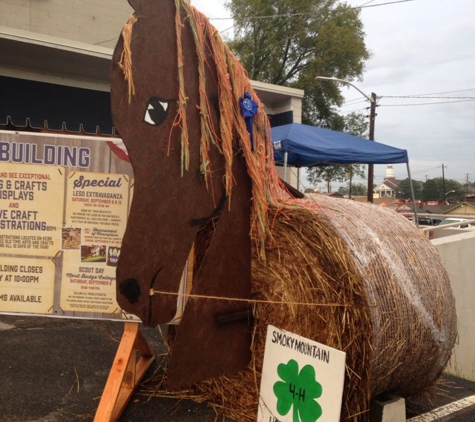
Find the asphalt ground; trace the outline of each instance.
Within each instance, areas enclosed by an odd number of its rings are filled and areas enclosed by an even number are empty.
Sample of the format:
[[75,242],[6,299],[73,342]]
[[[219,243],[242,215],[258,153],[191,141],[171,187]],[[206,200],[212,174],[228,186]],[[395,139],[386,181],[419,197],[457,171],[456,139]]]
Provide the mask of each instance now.
[[[93,421],[113,361],[123,332],[124,323],[111,321],[65,319],[15,315],[0,315],[0,422],[84,422]],[[207,405],[179,399],[150,397],[139,387],[118,422],[147,422],[151,421],[182,422],[214,422],[216,418],[215,411]],[[475,383],[443,374],[433,396],[409,401],[406,405],[408,419],[452,403],[457,403],[461,399],[475,396]],[[464,422],[475,421],[475,405],[439,417],[429,416],[423,421],[438,420]],[[157,355],[163,354],[165,350],[158,330],[142,327],[141,332]],[[150,379],[157,370],[158,358],[146,374],[144,380]],[[217,420],[232,422],[219,416]]]
[[[93,421],[104,388],[125,326],[121,322],[107,321],[0,315],[0,422],[82,422]],[[134,395],[119,420],[121,422],[167,421],[172,422],[197,421],[202,422],[215,420],[215,412],[210,407],[190,401],[167,398],[152,399],[140,393],[140,387]],[[163,343],[157,329],[141,328],[142,333],[154,352],[159,355],[165,352]],[[145,376],[144,381],[151,377],[157,368],[154,362]]]

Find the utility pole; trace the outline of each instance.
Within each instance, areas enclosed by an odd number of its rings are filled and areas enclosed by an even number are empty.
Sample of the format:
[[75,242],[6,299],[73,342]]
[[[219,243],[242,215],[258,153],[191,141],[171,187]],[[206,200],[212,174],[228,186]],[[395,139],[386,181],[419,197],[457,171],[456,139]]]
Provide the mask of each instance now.
[[444,168],[445,168],[444,164],[442,164],[442,184],[443,192],[444,198],[443,196],[444,203],[446,202],[445,193],[446,193],[445,180]]
[[[361,93],[364,97],[370,101],[370,113],[369,140],[374,141],[374,133],[376,113],[376,98],[377,98],[375,93],[371,93],[371,96],[367,95],[351,82],[341,79],[333,77],[316,76],[316,80],[320,80],[336,82],[340,82],[351,86]],[[374,171],[374,164],[368,164],[368,178],[367,197],[367,201],[373,203],[373,193]]]
[[[369,140],[374,141],[375,139],[375,129],[376,107],[376,94],[372,92],[371,94],[370,107],[370,117],[369,115],[370,120],[369,125]],[[368,164],[368,177],[367,200],[368,202],[373,203],[373,193],[374,171],[374,164]]]

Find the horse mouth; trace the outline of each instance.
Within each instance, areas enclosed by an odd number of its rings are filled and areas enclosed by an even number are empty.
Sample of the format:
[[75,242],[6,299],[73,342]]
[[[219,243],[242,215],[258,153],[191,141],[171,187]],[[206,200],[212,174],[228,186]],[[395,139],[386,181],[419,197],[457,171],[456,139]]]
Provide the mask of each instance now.
[[150,125],[154,126],[158,126],[164,123],[168,115],[171,103],[175,102],[175,100],[167,100],[157,97],[151,97],[147,103],[146,109],[144,115],[144,122]]
[[123,280],[119,283],[119,291],[121,295],[125,297],[131,306],[134,307],[140,302],[142,298],[142,294],[145,294],[149,296],[148,303],[148,312],[141,316],[142,321],[146,324],[150,323],[152,316],[152,309],[153,311],[152,302],[153,290],[155,282],[159,273],[163,270],[164,267],[162,267],[157,270],[152,279],[150,283],[150,289],[143,293],[143,284],[137,278],[131,277],[127,278]]

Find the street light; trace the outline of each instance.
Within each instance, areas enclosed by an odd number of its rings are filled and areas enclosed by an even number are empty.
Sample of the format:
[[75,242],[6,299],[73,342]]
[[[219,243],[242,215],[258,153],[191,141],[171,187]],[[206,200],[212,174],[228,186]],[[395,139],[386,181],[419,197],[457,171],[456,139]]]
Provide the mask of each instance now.
[[[366,99],[370,101],[370,119],[369,136],[369,140],[374,141],[375,122],[376,112],[376,94],[371,92],[371,96],[367,95],[351,82],[341,79],[333,77],[316,76],[316,80],[319,80],[335,82],[340,82],[351,86],[363,95]],[[373,190],[374,168],[374,164],[368,164],[368,179],[367,198],[368,202],[373,203]]]
[[328,81],[339,82],[344,83],[351,86],[357,90],[358,91],[371,102],[373,102],[373,98],[368,95],[362,91],[355,85],[352,82],[337,78],[333,77],[316,76],[316,80],[323,80]]
[[444,194],[445,204],[448,204],[447,197],[447,195],[451,194],[449,193],[454,193],[457,191],[453,190],[452,190],[448,191],[448,192]]

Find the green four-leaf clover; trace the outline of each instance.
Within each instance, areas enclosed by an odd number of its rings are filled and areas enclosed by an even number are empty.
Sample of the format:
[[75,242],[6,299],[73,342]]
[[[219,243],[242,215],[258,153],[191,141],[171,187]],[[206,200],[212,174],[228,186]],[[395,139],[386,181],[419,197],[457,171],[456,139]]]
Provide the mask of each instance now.
[[316,381],[314,368],[310,365],[305,365],[299,373],[298,363],[292,359],[286,364],[279,364],[277,370],[279,376],[283,381],[279,381],[275,383],[273,389],[277,399],[277,411],[282,416],[287,415],[293,405],[293,422],[315,422],[322,414],[322,408],[315,399],[319,398],[322,394],[322,385]]

